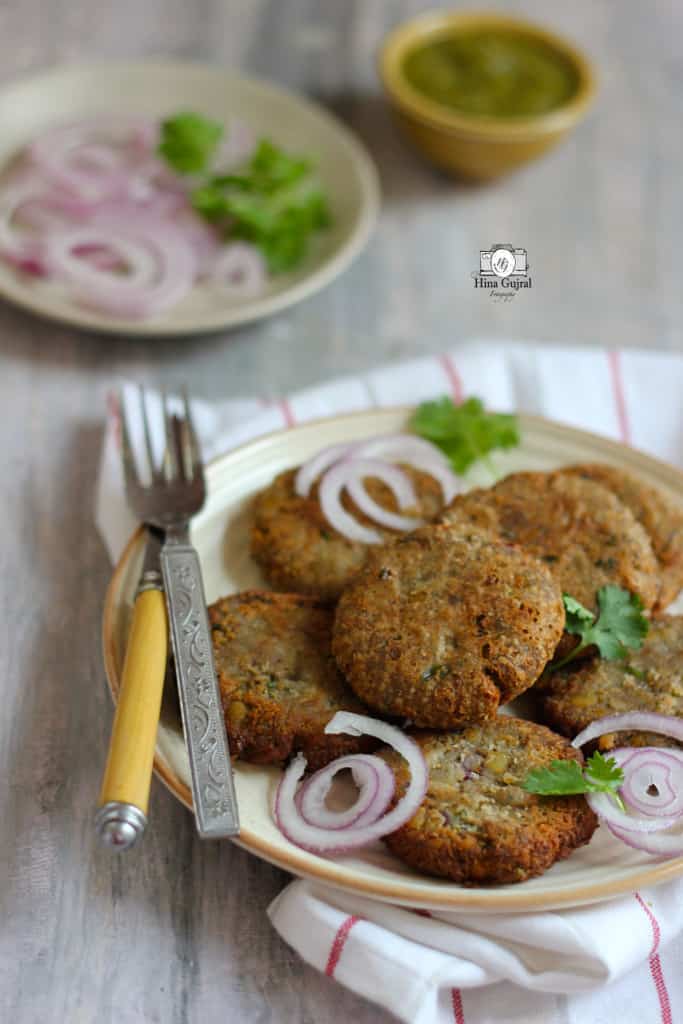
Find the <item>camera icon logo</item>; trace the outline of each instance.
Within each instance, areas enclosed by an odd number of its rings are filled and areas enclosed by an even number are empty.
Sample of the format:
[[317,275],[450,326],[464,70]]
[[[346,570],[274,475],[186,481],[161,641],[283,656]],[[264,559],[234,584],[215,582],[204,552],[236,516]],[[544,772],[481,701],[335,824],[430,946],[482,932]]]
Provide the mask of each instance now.
[[514,275],[519,276],[526,276],[528,272],[528,261],[526,248],[514,248],[510,245],[504,244],[496,244],[489,250],[480,250],[480,276],[495,277],[503,279]]

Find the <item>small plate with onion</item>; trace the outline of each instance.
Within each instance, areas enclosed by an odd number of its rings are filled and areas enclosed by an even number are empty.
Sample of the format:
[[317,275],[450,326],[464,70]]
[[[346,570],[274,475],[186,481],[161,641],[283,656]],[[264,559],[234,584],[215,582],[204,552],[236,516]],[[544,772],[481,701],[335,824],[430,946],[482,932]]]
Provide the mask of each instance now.
[[278,86],[201,64],[153,62],[107,63],[61,68],[2,87],[0,94],[0,296],[34,313],[79,327],[123,335],[164,336],[216,331],[269,316],[307,297],[330,283],[362,251],[375,225],[380,203],[377,171],[363,146],[344,125],[321,107]]
[[[600,825],[591,841],[540,876],[518,884],[472,888],[418,874],[397,860],[380,842],[343,855],[318,856],[290,843],[278,828],[273,813],[274,796],[283,773],[278,769],[237,762],[235,772],[242,824],[239,843],[254,854],[300,876],[403,905],[482,912],[523,911],[574,906],[602,901],[683,874],[683,856],[664,860],[624,845]],[[268,587],[248,550],[252,498],[281,472],[305,462],[329,446],[407,432],[412,409],[398,408],[352,414],[309,423],[257,439],[213,461],[207,469],[208,500],[193,524],[193,539],[202,560],[208,602],[251,587]],[[520,445],[496,454],[496,467],[501,475],[521,470],[550,470],[569,463],[602,461],[633,472],[683,505],[683,474],[674,468],[617,443],[549,421],[523,415],[519,417]],[[130,540],[116,568],[107,593],[103,627],[105,666],[113,695],[118,691],[127,631],[145,544],[140,530]],[[189,769],[178,708],[170,698],[164,707],[158,735],[155,767],[157,775],[187,808],[191,808]],[[482,465],[475,465],[466,476],[466,486],[489,485],[490,478]]]

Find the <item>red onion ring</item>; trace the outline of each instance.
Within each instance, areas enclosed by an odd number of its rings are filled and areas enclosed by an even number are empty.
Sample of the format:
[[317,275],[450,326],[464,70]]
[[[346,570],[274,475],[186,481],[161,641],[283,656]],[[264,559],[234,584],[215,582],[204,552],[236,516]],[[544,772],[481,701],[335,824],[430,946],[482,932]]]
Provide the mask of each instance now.
[[214,263],[209,279],[214,283],[219,284],[224,293],[233,298],[245,298],[252,297],[262,291],[267,281],[267,270],[265,261],[261,253],[256,247],[245,242],[234,242],[224,246]]
[[[135,225],[104,228],[97,226],[76,228],[49,236],[46,245],[47,260],[52,267],[71,284],[79,301],[117,317],[134,319],[158,313],[179,301],[191,289],[196,271],[196,258],[187,240],[170,226],[162,221],[151,223],[141,220]],[[74,250],[83,246],[99,246],[119,256],[131,271],[128,275],[117,274],[74,256]]]
[[577,748],[592,740],[609,733],[637,730],[665,735],[678,740],[683,743],[683,720],[674,717],[652,712],[642,712],[634,711],[604,717],[592,722],[573,739],[572,745]]
[[[89,202],[94,202],[113,195],[126,195],[131,175],[131,156],[141,156],[152,134],[152,122],[142,118],[125,118],[109,116],[58,126],[43,133],[28,146],[28,154],[33,164],[41,170],[50,182]],[[99,166],[91,164],[94,147],[99,150]],[[78,165],[84,149],[86,158],[90,157],[89,166]],[[105,150],[109,150],[110,158],[107,162],[103,156]]]
[[635,833],[650,833],[664,830],[675,824],[679,816],[675,816],[651,818],[643,816],[637,817],[622,810],[616,804],[611,795],[605,792],[584,794],[588,803],[596,815],[602,819],[608,826],[622,828]]
[[[680,817],[683,813],[683,751],[674,749],[646,747],[642,748],[619,748],[608,753],[624,771],[624,782],[620,789],[620,793],[625,803],[636,812],[656,818]],[[654,787],[655,793],[649,792]]]
[[[627,810],[617,806],[613,796],[605,792],[586,794],[587,802],[615,836],[630,846],[645,852],[668,857],[683,854],[683,834],[659,835],[683,820],[683,751],[656,747],[626,747],[609,752],[625,776],[618,792]],[[677,718],[656,713],[636,711],[604,717],[593,722],[576,736],[572,743],[576,747],[609,733],[637,730],[665,735],[683,741],[683,722]]]
[[320,828],[310,824],[302,817],[296,802],[297,783],[305,771],[306,761],[301,755],[291,762],[282,777],[276,793],[274,810],[276,821],[280,829],[289,840],[304,849],[317,853],[346,852],[367,844],[399,828],[413,816],[424,799],[428,783],[428,768],[421,750],[417,744],[395,727],[373,718],[348,712],[338,712],[328,724],[325,731],[330,734],[370,735],[378,738],[396,750],[408,763],[410,770],[410,781],[404,795],[390,811],[371,824],[352,824],[342,829]]
[[[386,479],[376,469],[369,473],[365,474],[361,477],[350,479],[347,487],[349,495],[361,512],[379,524],[391,529],[401,531],[410,531],[424,525],[424,520],[417,517],[404,516],[390,511],[382,507],[369,495],[365,488],[364,477],[373,477],[381,479],[386,483]],[[400,508],[415,506],[418,501],[411,481],[405,474],[401,474],[403,482],[398,489],[393,492]],[[353,459],[350,464],[355,467],[362,462],[372,463],[376,466],[384,466],[388,464],[373,460],[360,460]],[[395,482],[399,484],[398,475]]]
[[609,830],[619,839],[627,845],[639,851],[662,857],[671,858],[683,855],[683,834],[671,834],[651,833],[647,834],[635,833],[629,829],[619,827],[608,823]]
[[436,446],[421,438],[408,434],[384,435],[360,444],[356,452],[356,457],[391,459],[406,464],[435,478],[442,488],[444,504],[448,504],[463,488],[462,482],[454,473],[447,458]]
[[[392,491],[400,507],[405,507],[406,502],[414,503],[416,499],[410,481],[398,467],[377,460],[359,459],[354,457],[337,463],[326,472],[320,484],[318,495],[323,514],[328,523],[339,533],[354,541],[359,541],[366,544],[382,544],[383,536],[375,530],[359,523],[341,504],[341,494],[344,489],[349,489],[354,481],[361,481],[366,477],[378,478]],[[397,527],[401,529],[413,529],[413,525]]]
[[[304,783],[297,794],[297,805],[303,818],[309,824],[326,829],[343,829],[353,825],[357,827],[372,823],[384,814],[394,794],[395,788],[394,775],[387,763],[375,755],[357,754],[339,758],[318,771]],[[325,801],[336,774],[346,768],[350,769],[354,780],[360,791],[355,802],[345,811],[332,811],[326,806]]]
[[[361,442],[332,445],[319,452],[300,467],[296,475],[294,484],[296,493],[302,497],[307,497],[315,480],[324,473],[319,490],[319,498],[325,518],[338,532],[352,540],[368,544],[382,543],[381,535],[375,530],[361,525],[344,509],[339,499],[341,490],[346,488],[355,504],[368,518],[389,529],[406,532],[423,525],[423,520],[388,511],[371,498],[362,482],[365,477],[377,477],[390,486],[400,509],[417,505],[417,499],[409,478],[402,473],[400,477],[393,472],[393,464],[382,457],[394,458],[434,477],[441,486],[444,503],[448,503],[461,488],[461,483],[452,471],[446,457],[431,443],[412,435],[395,434],[379,437]],[[366,464],[362,473],[358,468],[359,461]],[[386,466],[392,467],[389,475]]]
[[296,475],[294,483],[296,494],[302,497],[307,497],[314,482],[323,472],[333,465],[349,456],[358,445],[351,443],[338,443],[325,448],[301,465]]

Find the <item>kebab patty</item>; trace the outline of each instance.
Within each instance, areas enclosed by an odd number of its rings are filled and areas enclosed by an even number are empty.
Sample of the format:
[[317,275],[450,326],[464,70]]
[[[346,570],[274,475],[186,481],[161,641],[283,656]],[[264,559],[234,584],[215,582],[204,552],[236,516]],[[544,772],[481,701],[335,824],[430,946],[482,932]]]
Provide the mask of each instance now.
[[324,734],[325,726],[339,709],[366,714],[365,709],[346,685],[336,666],[330,650],[333,612],[316,599],[305,596],[249,591],[220,599],[209,607],[214,657],[218,675],[228,737],[232,755],[254,763],[281,763],[294,753],[302,751],[312,769],[321,767],[337,757],[369,749],[377,744],[368,738]]
[[[629,653],[628,662],[610,661],[597,657],[573,670],[569,667],[552,675],[543,692],[542,704],[544,719],[552,727],[572,738],[593,721],[605,716],[633,711],[647,711],[683,718],[683,616],[662,616],[651,623],[648,635],[641,649]],[[623,732],[602,736],[597,744],[602,751],[618,746],[681,746],[676,741],[663,735],[640,732]]]
[[[471,726],[458,733],[428,733],[415,735],[429,767],[429,784],[426,796],[416,814],[401,828],[384,839],[393,854],[415,869],[466,885],[515,883],[540,874],[590,839],[598,822],[583,796],[544,797],[528,792],[520,785],[532,769],[548,765],[555,759],[582,761],[582,756],[567,741],[542,726],[502,714],[485,724]],[[404,793],[410,777],[406,762],[392,752],[384,755],[394,770],[397,781],[396,800]]]
[[563,591],[591,609],[596,609],[596,592],[605,584],[616,584],[640,596],[646,609],[651,609],[656,602],[659,587],[657,563],[648,534],[630,510],[607,488],[591,480],[558,471],[553,473],[523,472],[510,475],[489,489],[477,489],[455,497],[441,517],[443,521],[470,525],[487,530],[507,543],[517,544],[546,563]]
[[564,613],[560,588],[545,565],[523,550],[506,545],[476,528],[445,525],[424,527],[385,547],[371,550],[364,568],[342,594],[334,621],[333,652],[340,667],[357,695],[381,714],[406,717],[418,725],[435,728],[452,728],[494,717],[500,703],[506,703],[533,684],[552,655],[563,632]]
[[[254,503],[254,519],[251,536],[251,549],[253,556],[262,567],[268,580],[275,588],[318,596],[328,601],[336,600],[344,587],[364,565],[370,546],[351,540],[335,530],[325,519],[318,498],[318,486],[314,484],[308,497],[297,496],[295,489],[296,470],[289,470],[277,476],[273,483],[257,496]],[[366,490],[373,499],[388,510],[431,520],[443,509],[441,487],[434,478],[407,466],[402,466],[403,472],[412,480],[418,500],[417,508],[399,510],[393,495],[381,481],[371,478],[365,481]],[[379,526],[359,511],[345,494],[341,503],[363,525],[370,526],[388,541],[400,535]]]
[[661,491],[651,486],[636,476],[615,467],[603,464],[581,464],[565,468],[561,472],[592,480],[609,489],[628,508],[642,525],[649,537],[659,565],[660,587],[656,604],[656,609],[664,609],[675,599],[683,587],[683,509]]

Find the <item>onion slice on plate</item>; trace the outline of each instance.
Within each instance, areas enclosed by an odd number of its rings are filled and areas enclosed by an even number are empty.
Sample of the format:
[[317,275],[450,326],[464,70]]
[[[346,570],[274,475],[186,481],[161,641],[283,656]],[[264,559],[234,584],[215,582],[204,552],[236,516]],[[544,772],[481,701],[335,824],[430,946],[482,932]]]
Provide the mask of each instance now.
[[248,298],[262,292],[267,282],[267,268],[264,258],[256,247],[245,242],[234,242],[224,246],[215,261],[209,277],[211,282],[219,285],[225,294],[233,298]]
[[307,497],[314,482],[325,471],[336,463],[346,458],[353,452],[357,445],[350,443],[338,443],[326,447],[318,452],[310,459],[301,465],[294,480],[296,494],[301,497]]
[[382,543],[382,535],[377,531],[358,522],[341,504],[341,496],[343,491],[358,472],[358,464],[351,460],[345,460],[333,466],[326,472],[320,484],[318,495],[321,509],[326,520],[336,531],[351,540],[370,545]]
[[[328,724],[325,731],[331,734],[345,733],[356,736],[367,735],[374,736],[389,745],[407,761],[410,769],[410,781],[405,793],[391,810],[374,821],[362,823],[356,822],[340,828],[320,827],[307,822],[297,804],[297,785],[305,770],[306,760],[300,755],[292,761],[284,773],[277,790],[274,811],[277,824],[287,839],[306,850],[317,853],[343,853],[365,845],[401,827],[413,816],[423,800],[428,784],[428,768],[420,747],[397,728],[379,720],[349,712],[338,712]],[[364,755],[350,755],[342,759],[346,768],[355,756],[367,759]],[[327,766],[328,773],[337,762]]]
[[441,486],[444,504],[448,504],[462,489],[462,483],[454,473],[446,456],[433,444],[419,437],[408,434],[394,434],[376,438],[359,445],[355,455],[360,458],[377,458],[396,461],[405,464],[434,477]]
[[609,824],[608,829],[619,839],[627,845],[637,850],[657,856],[671,858],[681,856],[683,852],[683,834],[663,834],[659,832],[643,834],[632,830]]
[[360,442],[332,445],[319,452],[300,467],[294,480],[295,492],[301,497],[307,497],[314,482],[322,475],[319,490],[319,498],[323,513],[329,524],[347,538],[367,544],[380,544],[383,538],[376,530],[362,525],[342,507],[340,499],[341,493],[345,488],[359,510],[376,523],[393,530],[406,532],[414,530],[424,524],[422,519],[389,511],[375,501],[367,492],[363,480],[370,477],[381,479],[392,491],[400,509],[417,506],[417,498],[411,481],[394,463],[408,465],[433,477],[441,486],[444,504],[448,504],[461,489],[461,483],[450,467],[448,460],[438,448],[427,441],[410,434],[392,434]]
[[[181,233],[162,221],[140,217],[137,223],[126,224],[122,217],[120,225],[98,223],[55,233],[46,239],[46,257],[48,262],[72,287],[79,301],[113,316],[132,319],[153,315],[176,303],[189,292],[195,277],[197,261],[193,248]],[[78,257],[76,251],[84,247],[100,248],[114,254],[127,269],[127,273],[118,273]]]
[[624,782],[620,790],[621,795],[628,807],[639,813],[658,818],[680,817],[683,813],[683,750],[675,749],[646,747],[642,748],[621,748],[609,752],[624,772]]
[[[683,750],[655,747],[626,747],[612,750],[607,753],[622,770],[624,778],[618,791],[624,806],[619,806],[612,795],[606,792],[586,793],[587,802],[615,836],[628,845],[650,854],[671,857],[683,854],[683,833],[659,834],[683,822]],[[578,747],[605,734],[633,730],[657,733],[683,741],[683,721],[675,717],[649,712],[634,711],[605,717],[594,721],[573,739],[573,746]]]
[[422,521],[388,512],[376,504],[365,491],[362,485],[363,478],[378,478],[390,489],[400,507],[416,504],[417,499],[411,482],[399,467],[378,460],[358,458],[354,456],[338,463],[326,472],[319,486],[319,499],[322,511],[328,523],[337,531],[350,539],[371,545],[383,543],[383,536],[375,530],[358,522],[341,504],[341,493],[346,489],[358,504],[366,509],[376,509],[384,521],[391,518],[394,529],[411,530],[420,525]]
[[[394,794],[395,788],[394,775],[387,763],[377,756],[368,754],[357,754],[339,758],[317,772],[304,783],[297,794],[297,805],[306,823],[322,828],[342,829],[352,825],[358,826],[374,822],[385,812]],[[346,811],[333,811],[327,807],[325,801],[335,776],[344,769],[349,769],[359,790],[358,798]]]
[[645,712],[633,711],[603,717],[592,722],[573,739],[572,745],[577,748],[592,740],[609,733],[637,730],[666,735],[683,743],[683,720],[675,717],[652,712]]

